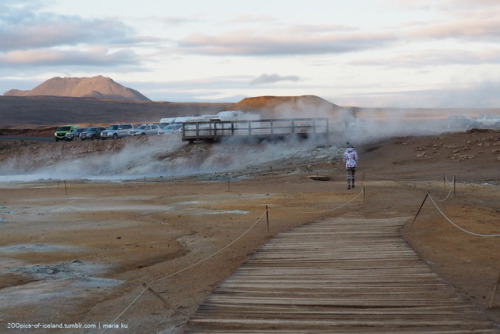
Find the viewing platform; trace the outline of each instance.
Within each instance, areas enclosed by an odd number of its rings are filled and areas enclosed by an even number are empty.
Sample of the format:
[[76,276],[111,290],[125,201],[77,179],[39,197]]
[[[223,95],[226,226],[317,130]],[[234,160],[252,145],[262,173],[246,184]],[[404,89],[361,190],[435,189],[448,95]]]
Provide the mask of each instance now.
[[182,130],[182,141],[187,141],[191,142],[198,141],[218,141],[226,137],[253,138],[260,140],[270,140],[283,139],[287,137],[294,136],[301,138],[305,138],[328,135],[329,129],[329,122],[328,118],[292,118],[290,119],[272,119],[252,120],[220,121],[216,120],[183,123]]

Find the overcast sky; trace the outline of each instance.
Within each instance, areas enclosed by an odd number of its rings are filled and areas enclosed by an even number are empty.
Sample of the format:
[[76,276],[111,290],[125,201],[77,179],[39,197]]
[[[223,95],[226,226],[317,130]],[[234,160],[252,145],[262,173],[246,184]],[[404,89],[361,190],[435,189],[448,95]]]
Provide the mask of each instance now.
[[500,107],[500,0],[305,0],[259,0],[243,1],[209,0],[127,0],[1,0],[0,8],[0,95],[11,89],[31,89],[52,77],[89,77],[99,75],[110,77],[122,85],[136,89],[154,101],[177,101],[237,102],[245,97],[268,95],[316,95],[342,106],[386,107]]

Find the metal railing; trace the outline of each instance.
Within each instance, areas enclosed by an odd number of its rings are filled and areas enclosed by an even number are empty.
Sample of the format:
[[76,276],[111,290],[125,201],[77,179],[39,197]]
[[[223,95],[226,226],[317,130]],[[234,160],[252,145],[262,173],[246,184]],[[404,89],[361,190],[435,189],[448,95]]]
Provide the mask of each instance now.
[[224,137],[234,136],[249,137],[259,137],[263,139],[289,136],[294,135],[305,137],[312,135],[323,135],[329,133],[329,127],[328,118],[295,118],[291,119],[274,119],[252,120],[224,121],[209,121],[187,122],[182,125],[182,141],[188,141],[205,140],[216,141]]

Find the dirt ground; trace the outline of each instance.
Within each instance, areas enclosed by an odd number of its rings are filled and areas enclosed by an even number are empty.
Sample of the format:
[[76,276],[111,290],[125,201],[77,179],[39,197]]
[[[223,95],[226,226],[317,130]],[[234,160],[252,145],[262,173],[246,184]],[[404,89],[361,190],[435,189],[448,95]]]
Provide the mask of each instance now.
[[[154,178],[124,181],[92,181],[86,180],[1,183],[0,189],[0,326],[2,332],[13,326],[12,332],[50,332],[59,326],[68,329],[59,332],[101,332],[110,324],[110,333],[181,333],[185,323],[218,282],[227,277],[273,236],[292,227],[334,216],[378,218],[409,217],[401,233],[430,267],[489,318],[500,325],[500,290],[493,302],[493,308],[488,308],[500,271],[500,238],[469,235],[450,224],[428,197],[416,220],[412,221],[428,192],[450,220],[466,230],[485,235],[500,234],[500,131],[474,131],[444,134],[437,137],[399,137],[356,146],[360,156],[356,189],[346,190],[344,167],[338,159],[327,156],[311,161],[295,159],[260,165],[254,168],[199,177]],[[47,159],[57,159],[56,143],[2,143],[0,163],[5,163],[12,157],[49,147],[52,153]],[[107,142],[103,149],[120,149],[119,144]],[[329,176],[329,181],[315,181],[310,176]]]

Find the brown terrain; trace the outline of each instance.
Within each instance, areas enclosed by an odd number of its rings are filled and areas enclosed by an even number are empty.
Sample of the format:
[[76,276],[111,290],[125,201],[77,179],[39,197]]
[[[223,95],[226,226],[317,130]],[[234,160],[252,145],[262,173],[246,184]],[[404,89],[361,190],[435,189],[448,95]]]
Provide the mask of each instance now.
[[48,80],[31,90],[26,91],[14,89],[4,93],[4,96],[60,96],[73,97],[94,98],[115,100],[122,101],[150,101],[149,99],[137,91],[123,86],[117,83],[110,78],[99,76],[89,78],[64,78],[56,77]]
[[[364,186],[366,198],[359,197],[341,209],[325,212],[351,200],[360,191],[346,190],[344,168],[339,158],[345,138],[333,136],[327,141],[315,143],[288,142],[264,144],[168,144],[180,138],[159,137],[111,141],[48,143],[24,141],[4,141],[0,145],[2,174],[24,171],[28,175],[37,173],[40,168],[50,166],[59,173],[73,168],[83,173],[88,171],[79,167],[96,161],[92,168],[108,167],[121,156],[138,157],[120,165],[116,163],[116,174],[140,170],[147,163],[156,163],[154,168],[169,167],[158,174],[120,181],[77,179],[64,181],[64,174],[53,180],[0,183],[0,254],[2,258],[0,270],[0,327],[5,328],[10,324],[74,324],[101,325],[115,322],[129,328],[110,332],[151,333],[180,333],[189,318],[217,284],[230,275],[270,238],[293,227],[331,217],[354,217],[377,218],[408,217],[401,234],[435,272],[456,290],[457,295],[473,304],[479,312],[500,325],[500,298],[498,292],[492,308],[488,308],[500,270],[500,245],[498,238],[476,237],[453,227],[428,200],[412,225],[412,221],[428,191],[436,200],[445,198],[451,186],[444,180],[456,177],[456,187],[447,200],[437,204],[451,220],[467,230],[483,234],[499,234],[500,199],[498,167],[500,163],[500,132],[492,130],[473,130],[459,133],[444,133],[438,136],[417,136],[397,137],[355,144],[360,156],[357,187]],[[270,207],[270,226],[268,231],[264,220],[235,242],[265,212],[266,204]],[[328,176],[328,181],[314,181],[311,176]],[[179,166],[183,169],[193,168],[189,175],[181,176]],[[288,149],[296,153],[278,155]],[[176,176],[167,176],[169,170],[177,172]],[[145,160],[142,151],[147,151],[149,158]],[[297,214],[296,211],[317,213]],[[83,332],[95,333],[95,328]],[[112,154],[116,159],[106,160]]]
[[[427,110],[373,112],[357,108],[341,108],[318,97],[264,97],[244,99],[236,104],[200,104],[139,101],[115,101],[99,98],[51,96],[4,96],[0,99],[3,134],[19,136],[13,140],[0,141],[0,332],[14,326],[19,333],[75,332],[75,329],[48,329],[52,326],[75,326],[77,332],[101,333],[105,324],[117,324],[124,328],[108,331],[119,333],[181,333],[189,319],[218,283],[231,275],[271,238],[294,227],[333,217],[356,217],[368,219],[407,217],[400,234],[426,263],[466,301],[500,328],[500,292],[493,294],[500,272],[500,238],[475,236],[454,227],[427,198],[414,223],[413,219],[429,192],[449,219],[465,230],[485,235],[500,234],[500,130],[476,130],[445,133],[439,126],[430,134],[418,135],[418,127],[426,129],[453,111],[438,113]],[[246,110],[276,117],[329,116],[341,122],[357,113],[366,119],[382,121],[361,131],[331,132],[330,137],[316,142],[294,141],[250,143],[234,142],[184,144],[177,135],[102,141],[45,142],[32,140],[28,137],[53,136],[53,127],[62,124],[100,124],[157,121],[162,117],[204,114],[233,109]],[[351,140],[360,155],[356,190],[346,190],[344,166],[340,158],[346,140]],[[269,210],[269,230],[263,217],[267,206]],[[399,121],[403,116],[408,121],[403,128]],[[348,205],[332,210],[350,201]]]

